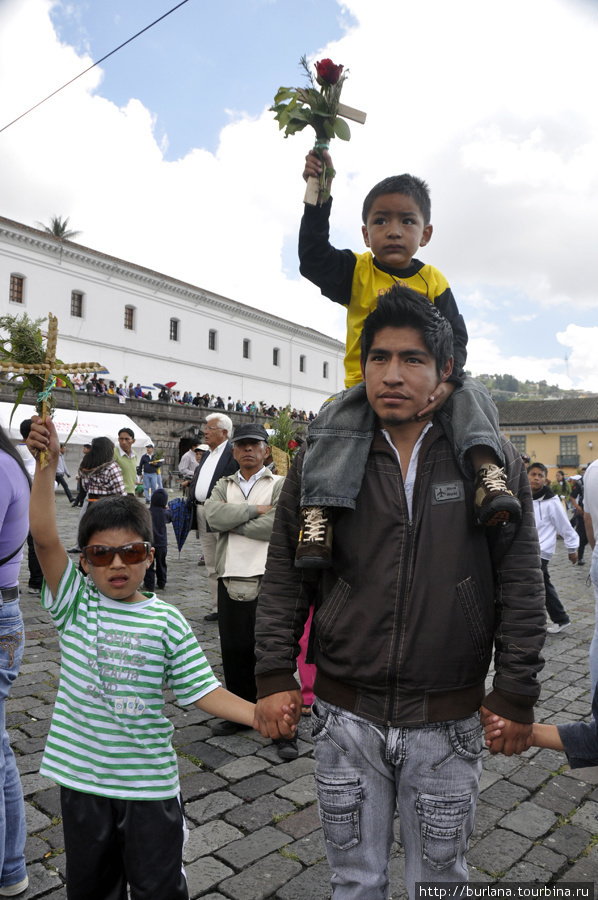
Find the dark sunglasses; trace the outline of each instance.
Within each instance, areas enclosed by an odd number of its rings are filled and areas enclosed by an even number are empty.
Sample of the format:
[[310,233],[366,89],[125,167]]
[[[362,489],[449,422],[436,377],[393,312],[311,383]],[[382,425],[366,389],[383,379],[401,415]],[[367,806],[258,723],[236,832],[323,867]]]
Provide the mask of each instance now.
[[145,561],[148,557],[151,546],[149,542],[135,542],[117,547],[113,547],[101,545],[90,545],[83,548],[81,552],[86,561],[94,566],[103,567],[110,565],[117,553],[122,561],[127,565],[133,565]]

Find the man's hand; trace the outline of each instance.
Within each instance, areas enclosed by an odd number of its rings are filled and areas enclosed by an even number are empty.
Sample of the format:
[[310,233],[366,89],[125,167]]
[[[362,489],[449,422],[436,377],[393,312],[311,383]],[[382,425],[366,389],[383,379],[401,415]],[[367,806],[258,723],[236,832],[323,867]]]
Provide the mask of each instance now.
[[427,406],[418,413],[416,417],[419,420],[431,417],[436,411],[442,407],[452,394],[455,388],[455,384],[444,381],[439,383],[430,397]]
[[257,505],[258,516],[267,514],[269,512],[273,509],[273,505],[260,504],[262,505]]
[[[312,148],[305,158],[305,165],[303,173],[304,180],[307,181],[309,177],[314,177],[319,178],[322,172],[323,162]],[[324,163],[328,169],[334,170],[333,164],[330,154],[324,150],[323,156]],[[327,183],[328,191],[330,188],[333,176],[328,178]]]
[[533,723],[528,724],[520,723],[501,717],[499,721],[491,721],[496,718],[493,713],[483,706],[480,711],[482,724],[494,725],[494,730],[500,730],[500,736],[492,738],[488,741],[490,735],[487,728],[486,743],[491,754],[501,753],[506,756],[518,755],[531,747],[533,732]]
[[269,737],[274,740],[281,738],[291,739],[295,733],[295,727],[299,720],[303,701],[301,690],[286,691],[273,694],[257,700],[253,727],[265,737]]
[[578,560],[578,555],[576,551],[573,552],[568,554],[568,557],[572,564],[576,564]]

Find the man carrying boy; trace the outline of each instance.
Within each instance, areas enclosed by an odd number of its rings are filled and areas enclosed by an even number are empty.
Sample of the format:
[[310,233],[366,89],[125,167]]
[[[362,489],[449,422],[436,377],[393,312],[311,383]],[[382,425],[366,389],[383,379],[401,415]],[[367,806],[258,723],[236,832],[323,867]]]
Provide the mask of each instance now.
[[577,552],[579,537],[571,525],[568,519],[560,499],[549,487],[547,469],[542,463],[534,463],[528,469],[528,475],[532,492],[534,512],[540,546],[541,562],[546,594],[546,609],[553,624],[546,629],[549,634],[556,634],[570,626],[570,619],[561,602],[548,572],[548,564],[555,551],[557,534],[563,537],[571,563],[575,565],[578,559]]
[[[415,882],[467,882],[464,854],[473,825],[481,771],[482,735],[479,706],[506,719],[501,749],[508,755],[522,752],[529,745],[544,636],[544,595],[529,484],[519,454],[505,438],[502,446],[509,470],[509,486],[522,502],[521,524],[503,526],[491,555],[485,531],[476,526],[471,505],[472,485],[464,477],[438,420],[419,421],[416,414],[438,382],[446,382],[452,371],[452,333],[448,323],[427,300],[397,283],[365,321],[362,336],[362,367],[367,401],[377,421],[354,511],[341,508],[336,518],[331,567],[315,578],[292,565],[300,524],[303,448],[293,462],[279,502],[257,609],[256,632],[257,719],[263,735],[274,739],[288,732],[277,711],[291,701],[299,714],[302,698],[293,674],[300,641],[311,604],[315,604],[312,639],[317,669],[312,716],[317,791],[335,900],[385,900],[389,889],[389,859],[395,810],[398,801],[408,894],[415,897]],[[495,642],[494,689],[485,697],[485,682]]]
[[[360,334],[365,317],[375,308],[380,295],[398,282],[426,297],[450,322],[454,337],[454,367],[449,379],[434,386],[417,416],[425,420],[444,406],[440,417],[465,475],[475,481],[475,508],[479,523],[489,526],[520,518],[520,504],[507,488],[497,411],[483,386],[465,375],[467,331],[446,278],[436,269],[413,258],[418,248],[428,245],[432,235],[430,196],[426,183],[410,174],[387,178],[372,189],[363,203],[363,238],[368,251],[362,254],[334,248],[329,241],[330,199],[320,207],[306,205],[299,235],[300,272],[320,288],[325,296],[347,307],[347,335],[345,365],[347,389],[360,384],[362,379],[359,361]],[[325,567],[330,561],[331,517],[327,508],[354,508],[375,424],[362,392],[346,392],[333,398],[309,428],[302,498],[304,525],[295,563],[300,567]],[[322,164],[313,151],[307,157],[303,176],[320,175]],[[325,163],[332,169],[332,158],[325,152]]]
[[220,688],[185,618],[176,608],[138,589],[153,557],[151,520],[147,508],[129,495],[113,496],[92,503],[79,524],[80,559],[86,578],[68,558],[57,533],[53,482],[60,450],[53,420],[34,417],[27,445],[32,452],[48,450],[48,464],[43,470],[38,461],[31,494],[30,526],[45,580],[42,598],[58,629],[62,659],[60,683],[40,772],[60,785],[67,868],[67,897],[71,900],[95,899],[126,900],[128,881],[132,896],[152,900],[189,900],[182,862],[184,820],[180,801],[177,762],[171,742],[173,727],[163,713],[162,683],[167,683],[181,705],[194,704],[209,713],[251,725],[255,706]]

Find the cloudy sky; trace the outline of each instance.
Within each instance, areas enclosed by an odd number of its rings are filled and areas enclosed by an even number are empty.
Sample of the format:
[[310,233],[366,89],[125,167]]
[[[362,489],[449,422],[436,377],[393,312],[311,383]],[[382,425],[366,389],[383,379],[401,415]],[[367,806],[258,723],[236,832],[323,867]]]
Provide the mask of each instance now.
[[[296,239],[303,198],[302,161],[313,140],[308,131],[284,141],[268,108],[278,87],[303,83],[297,61],[304,52],[313,60],[327,56],[351,69],[342,100],[368,112],[366,125],[352,125],[352,141],[332,143],[336,169],[332,237],[335,246],[361,249],[360,208],[364,194],[380,178],[406,170],[425,178],[432,188],[434,237],[419,257],[441,269],[449,279],[470,333],[468,366],[475,373],[498,372],[598,391],[598,204],[597,3],[593,0],[320,0],[190,0],[179,10],[0,135],[0,214],[30,225],[66,214],[85,245],[149,267],[344,339],[344,313],[297,274]],[[0,0],[0,128],[175,5],[177,0]]]

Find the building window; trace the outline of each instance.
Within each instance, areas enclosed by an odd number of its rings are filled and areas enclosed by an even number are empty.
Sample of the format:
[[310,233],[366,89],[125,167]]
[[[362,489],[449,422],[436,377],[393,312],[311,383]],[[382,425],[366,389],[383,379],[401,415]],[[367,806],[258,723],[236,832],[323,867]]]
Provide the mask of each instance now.
[[306,357],[302,354],[299,358],[299,371],[303,373],[305,373],[306,369]]
[[560,435],[560,453],[557,459],[557,466],[562,467],[579,467],[579,459],[577,435]]
[[519,434],[517,435],[510,435],[510,440],[513,445],[517,451],[521,454],[527,453],[526,443],[527,441],[527,436],[524,434]]
[[328,362],[324,362],[323,365],[323,378],[327,379],[329,376],[329,369]]
[[170,324],[169,339],[172,341],[179,341],[179,320],[175,318],[170,318]]
[[280,367],[280,352],[279,348],[273,348],[273,365],[278,367],[279,365]]
[[208,346],[209,350],[216,351],[217,347],[217,330],[209,330],[208,339]]
[[131,306],[126,306],[124,316],[124,328],[128,330],[134,330],[135,324],[135,308]]
[[71,316],[81,318],[83,317],[83,293],[76,291],[72,291],[71,296]]
[[244,339],[243,342],[243,348],[242,352],[244,360],[245,359],[249,359],[250,357],[250,340],[248,339]]
[[10,279],[10,287],[9,300],[14,303],[23,304],[24,300],[24,277],[17,275],[11,274]]

